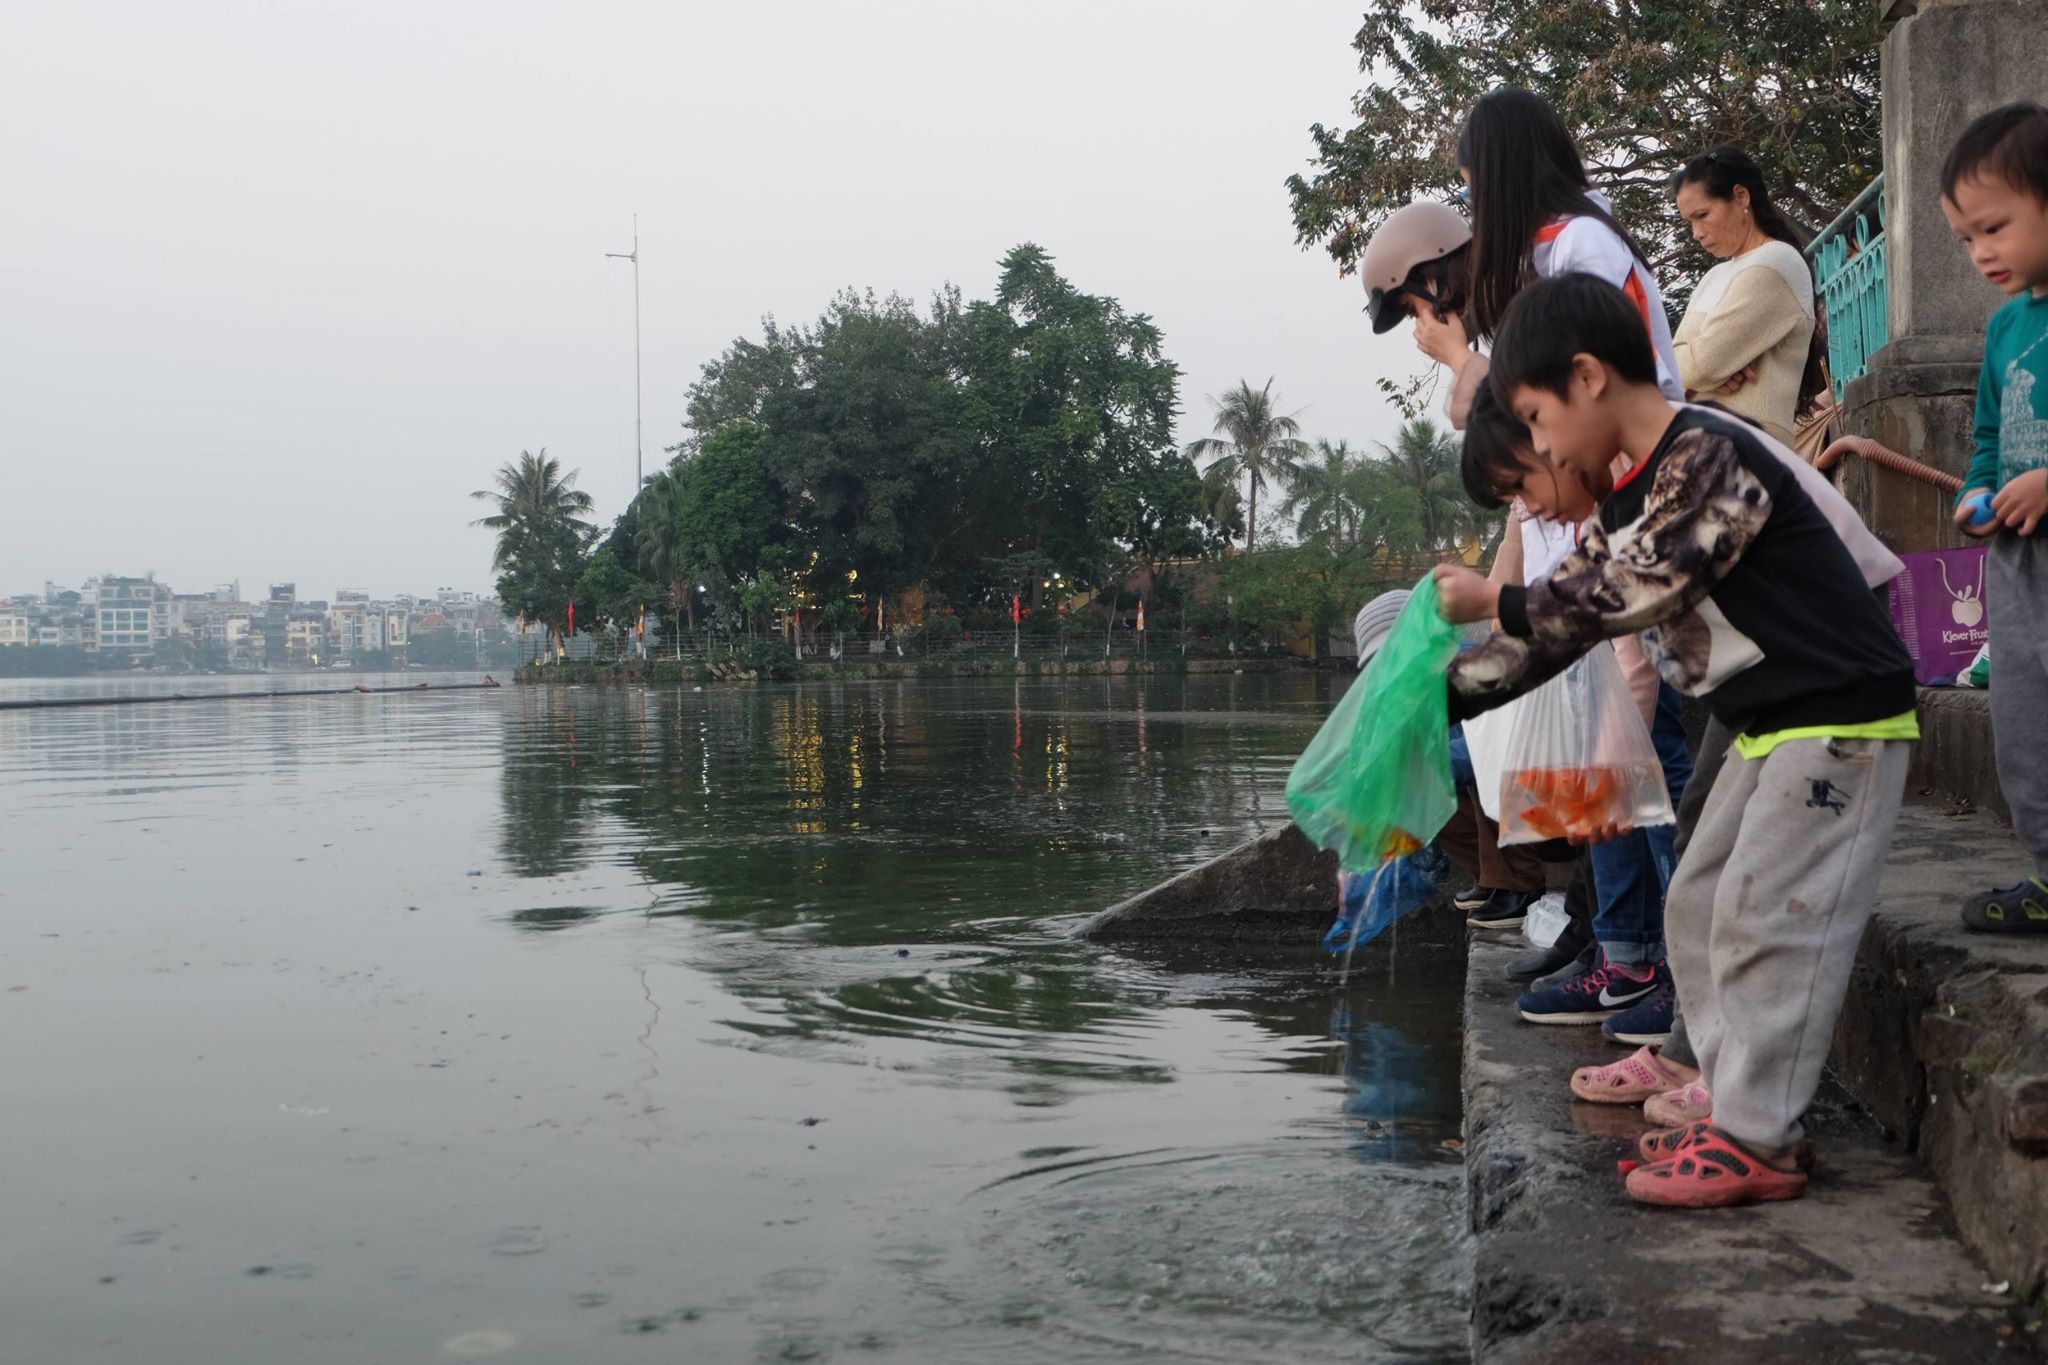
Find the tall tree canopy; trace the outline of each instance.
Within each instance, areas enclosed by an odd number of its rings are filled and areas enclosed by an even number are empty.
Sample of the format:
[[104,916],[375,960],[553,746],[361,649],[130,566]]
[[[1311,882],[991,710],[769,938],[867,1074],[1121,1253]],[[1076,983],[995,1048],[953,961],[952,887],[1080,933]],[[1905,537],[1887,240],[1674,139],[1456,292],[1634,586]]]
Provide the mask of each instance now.
[[1187,544],[1199,509],[1193,467],[1171,449],[1179,370],[1161,355],[1161,332],[1146,314],[1130,314],[1113,298],[1082,293],[1056,271],[1051,255],[1027,242],[1006,255],[995,299],[968,308],[961,351],[968,413],[977,435],[973,476],[963,482],[956,527],[989,549],[988,559],[1028,563],[1029,594],[1035,607],[1051,571],[1084,581],[1111,546],[1123,554],[1157,557]]
[[1594,181],[1614,199],[1619,220],[1666,266],[1693,248],[1668,202],[1667,179],[1684,159],[1719,143],[1737,143],[1756,156],[1780,205],[1818,227],[1875,176],[1881,165],[1878,95],[1878,6],[1858,0],[1454,0],[1369,0],[1353,43],[1368,84],[1354,97],[1350,128],[1312,127],[1313,172],[1287,179],[1298,242],[1324,246],[1347,274],[1379,221],[1412,198],[1442,195],[1459,187],[1454,148],[1466,111],[1486,91],[1504,85],[1527,87],[1549,100],[1574,130]]
[[498,572],[497,590],[500,601],[508,608],[561,630],[582,568],[584,554],[598,533],[587,518],[593,504],[589,494],[574,487],[578,471],[563,472],[560,463],[542,449],[538,455],[525,451],[498,469],[494,488],[475,491],[471,497],[494,505],[497,510],[472,524],[497,532],[492,565]]

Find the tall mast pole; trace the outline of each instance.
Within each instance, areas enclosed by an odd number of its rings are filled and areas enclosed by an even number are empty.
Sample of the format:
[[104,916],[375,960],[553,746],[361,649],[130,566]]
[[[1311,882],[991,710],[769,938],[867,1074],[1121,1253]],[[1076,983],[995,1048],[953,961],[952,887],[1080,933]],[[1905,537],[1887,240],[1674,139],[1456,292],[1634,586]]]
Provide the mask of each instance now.
[[609,259],[628,259],[633,264],[635,313],[635,398],[636,420],[636,463],[635,498],[644,482],[642,402],[641,317],[637,217],[635,213],[633,221],[633,250],[629,253],[605,253]]

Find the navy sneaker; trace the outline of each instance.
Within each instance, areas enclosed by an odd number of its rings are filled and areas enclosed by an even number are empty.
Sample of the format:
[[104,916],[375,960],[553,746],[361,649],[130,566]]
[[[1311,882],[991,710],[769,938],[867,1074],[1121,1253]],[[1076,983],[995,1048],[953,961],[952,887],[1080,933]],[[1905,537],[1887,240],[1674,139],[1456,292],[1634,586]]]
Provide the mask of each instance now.
[[1662,984],[1648,996],[1641,999],[1624,1011],[1607,1019],[1602,1025],[1603,1036],[1613,1042],[1630,1046],[1661,1047],[1670,1039],[1676,1008],[1675,989],[1667,973],[1662,976]]
[[1467,924],[1477,928],[1497,930],[1518,929],[1524,924],[1528,906],[1542,893],[1492,890],[1482,903],[1467,910]]
[[1453,897],[1453,904],[1461,911],[1470,911],[1484,904],[1493,893],[1490,889],[1476,885],[1457,891]]
[[1595,968],[1561,985],[1520,995],[1517,1004],[1522,1019],[1535,1024],[1598,1025],[1669,986],[1669,971],[1662,963],[1628,967],[1603,962]]

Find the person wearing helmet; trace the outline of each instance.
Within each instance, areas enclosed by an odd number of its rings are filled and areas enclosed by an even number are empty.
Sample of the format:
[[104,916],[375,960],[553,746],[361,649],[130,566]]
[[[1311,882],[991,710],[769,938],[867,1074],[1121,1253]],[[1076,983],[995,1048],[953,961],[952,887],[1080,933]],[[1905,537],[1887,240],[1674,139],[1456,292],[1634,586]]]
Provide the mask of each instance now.
[[1463,430],[1473,396],[1486,375],[1485,359],[1474,351],[1463,318],[1470,304],[1472,226],[1464,215],[1449,203],[1416,200],[1395,211],[1372,236],[1357,268],[1367,295],[1366,309],[1376,334],[1384,334],[1406,320],[1414,320],[1417,349],[1450,372],[1453,384],[1445,402],[1445,414],[1454,429]]
[[1394,212],[1372,237],[1360,261],[1359,274],[1367,294],[1366,310],[1376,334],[1385,334],[1424,306],[1439,315],[1462,313],[1468,292],[1466,257],[1473,233],[1465,217],[1449,204],[1419,200]]

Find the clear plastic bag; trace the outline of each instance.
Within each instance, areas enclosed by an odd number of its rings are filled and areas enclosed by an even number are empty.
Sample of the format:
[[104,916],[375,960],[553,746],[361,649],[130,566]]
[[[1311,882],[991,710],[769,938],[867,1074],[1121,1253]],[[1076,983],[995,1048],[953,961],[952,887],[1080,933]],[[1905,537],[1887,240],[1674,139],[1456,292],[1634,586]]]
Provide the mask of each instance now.
[[1457,629],[1440,616],[1434,577],[1426,574],[1413,590],[1386,641],[1297,760],[1286,784],[1286,802],[1297,826],[1316,846],[1337,851],[1341,867],[1348,872],[1371,872],[1383,862],[1411,854],[1436,837],[1456,807],[1450,764],[1446,669],[1457,648]]
[[1526,696],[1517,718],[1501,787],[1499,844],[1507,845],[1586,836],[1609,824],[1634,829],[1674,822],[1662,768],[1610,644],[1602,641],[1566,671]]
[[1570,919],[1564,895],[1559,892],[1549,892],[1533,901],[1527,908],[1523,926],[1524,938],[1534,947],[1546,949],[1554,945],[1569,925]]

